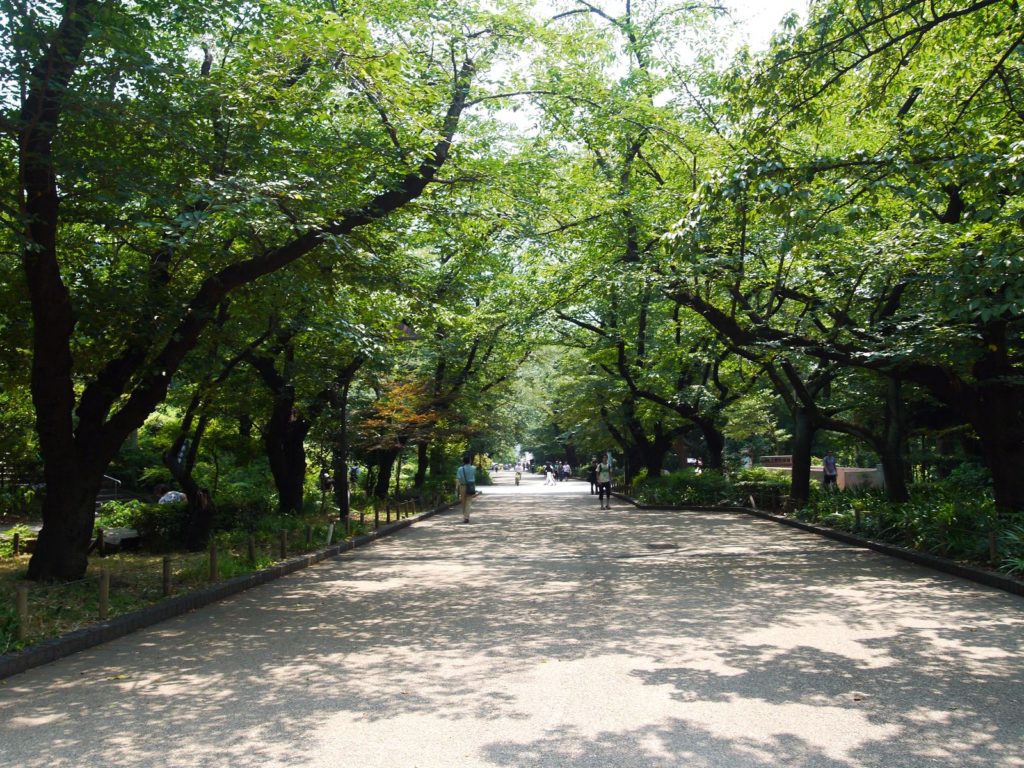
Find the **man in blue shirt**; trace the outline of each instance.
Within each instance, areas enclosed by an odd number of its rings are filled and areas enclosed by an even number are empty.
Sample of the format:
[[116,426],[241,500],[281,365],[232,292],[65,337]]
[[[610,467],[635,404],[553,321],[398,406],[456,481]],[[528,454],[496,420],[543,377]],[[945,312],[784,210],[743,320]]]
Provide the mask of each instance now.
[[463,515],[463,523],[469,523],[469,503],[472,496],[476,494],[475,485],[475,467],[472,463],[472,454],[466,454],[463,458],[463,464],[457,469],[456,478]]
[[836,460],[832,451],[828,450],[823,459],[823,484],[826,489],[837,490],[837,465]]

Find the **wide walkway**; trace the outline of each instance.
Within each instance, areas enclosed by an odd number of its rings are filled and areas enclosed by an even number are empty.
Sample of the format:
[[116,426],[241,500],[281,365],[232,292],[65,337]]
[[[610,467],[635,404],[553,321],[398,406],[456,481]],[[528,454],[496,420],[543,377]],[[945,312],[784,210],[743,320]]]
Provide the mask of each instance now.
[[0,766],[150,766],[417,768],[477,766],[728,766],[886,766],[1024,766],[1024,600],[740,514],[639,512],[621,503],[604,513],[580,482],[545,488],[535,478],[516,489],[507,483],[484,489],[468,526],[449,511],[394,536],[206,609],[0,683]]

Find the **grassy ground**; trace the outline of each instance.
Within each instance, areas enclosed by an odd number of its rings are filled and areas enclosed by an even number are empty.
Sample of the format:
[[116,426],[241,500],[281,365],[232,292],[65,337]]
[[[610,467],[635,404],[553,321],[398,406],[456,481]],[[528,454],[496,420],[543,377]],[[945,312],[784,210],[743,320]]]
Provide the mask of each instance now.
[[[101,569],[109,572],[109,617],[121,615],[156,603],[163,599],[163,554],[122,553],[103,557],[91,555],[86,575],[82,580],[63,584],[40,584],[24,580],[30,555],[0,557],[0,653],[8,652],[76,630],[99,621],[99,585]],[[236,536],[229,540],[222,536],[218,544],[217,579],[226,579],[266,567],[281,559],[279,539],[258,541],[255,562],[250,561],[245,536]],[[200,588],[210,583],[208,552],[194,553],[175,552],[168,555],[171,559],[171,596]],[[325,531],[318,528],[312,544],[307,545],[305,537],[289,539],[287,551],[289,557],[318,549],[326,543]],[[28,586],[28,616],[25,641],[19,641],[16,595],[19,585]]]

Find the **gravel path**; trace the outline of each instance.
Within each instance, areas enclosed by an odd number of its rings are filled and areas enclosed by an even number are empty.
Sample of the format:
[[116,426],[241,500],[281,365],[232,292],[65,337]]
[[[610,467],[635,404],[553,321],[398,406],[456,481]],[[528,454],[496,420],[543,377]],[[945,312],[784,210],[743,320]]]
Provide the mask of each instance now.
[[516,489],[509,474],[474,503],[472,524],[462,525],[456,510],[417,524],[402,533],[203,610],[0,682],[0,766],[304,767],[623,766],[850,766],[1024,766],[1024,599],[740,514],[641,512],[622,505],[602,513],[584,483],[569,482],[548,489],[533,477]]

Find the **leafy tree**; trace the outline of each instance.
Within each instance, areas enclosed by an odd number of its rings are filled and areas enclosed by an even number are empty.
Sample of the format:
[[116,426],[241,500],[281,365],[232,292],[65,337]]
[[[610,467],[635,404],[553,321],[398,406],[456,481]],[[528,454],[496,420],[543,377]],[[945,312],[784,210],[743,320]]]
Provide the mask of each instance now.
[[[329,261],[348,258],[347,237],[421,197],[446,163],[477,72],[487,67],[491,50],[511,39],[510,19],[461,5],[348,7],[342,16],[327,6],[229,3],[184,9],[159,2],[131,9],[84,0],[38,15],[23,44],[25,66],[18,71],[19,107],[3,117],[17,137],[19,210],[7,215],[10,229],[24,233],[20,245],[33,322],[32,392],[47,484],[43,531],[28,571],[33,579],[74,578],[83,573],[98,481],[125,439],[163,399],[172,377],[207,331],[221,303],[235,291],[314,253]],[[202,62],[191,54],[204,49]]]

